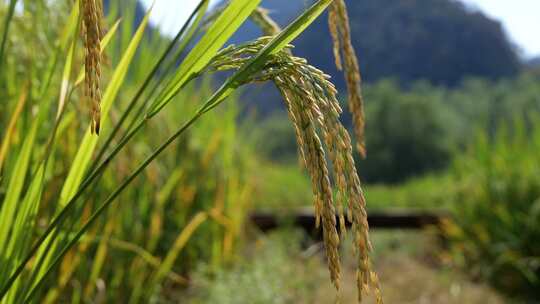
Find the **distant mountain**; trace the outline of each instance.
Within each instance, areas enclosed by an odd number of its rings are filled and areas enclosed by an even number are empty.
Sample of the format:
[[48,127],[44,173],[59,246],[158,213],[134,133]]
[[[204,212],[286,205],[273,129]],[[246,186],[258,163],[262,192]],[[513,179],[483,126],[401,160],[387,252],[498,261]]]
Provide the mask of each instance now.
[[[472,76],[494,79],[515,76],[521,70],[521,63],[514,47],[505,34],[500,23],[476,11],[472,11],[456,0],[346,0],[351,18],[351,27],[353,43],[359,56],[363,80],[369,84],[384,78],[394,78],[405,87],[418,80],[426,80],[434,84],[452,87],[458,85],[464,77]],[[333,76],[338,89],[343,90],[345,86],[342,74],[335,69],[330,36],[327,25],[327,14],[317,19],[295,42],[294,54],[308,59],[311,64],[316,66]],[[314,1],[312,0],[263,0],[262,6],[271,11],[271,17],[283,26],[289,23]],[[246,94],[248,98],[258,104],[257,108],[263,112],[272,111],[275,105],[267,101],[280,98],[276,91],[268,90],[268,86],[254,86],[256,94]],[[261,35],[260,30],[248,20],[233,37],[230,42],[235,43],[253,39]],[[143,6],[138,5],[135,12],[136,20],[140,20],[144,14]],[[128,3],[132,1],[125,0],[117,2]],[[266,94],[258,94],[261,89]]]
[[[388,77],[395,77],[404,85],[422,78],[438,85],[455,86],[466,76],[476,76],[494,79],[516,75],[520,68],[520,62],[514,48],[505,35],[500,23],[479,12],[470,11],[461,2],[446,0],[347,0],[348,5],[354,44],[359,57],[364,79],[369,82]],[[307,58],[313,64],[334,75],[338,74],[334,66],[326,16],[318,19],[295,43],[295,54]],[[301,9],[309,4],[307,0],[265,0],[262,4],[274,12],[271,16],[283,25],[299,14]],[[235,39],[241,40],[253,38],[255,30],[248,23]]]
[[[403,86],[422,78],[438,85],[455,86],[466,76],[475,76],[493,79],[515,75],[520,69],[520,61],[512,44],[507,38],[500,23],[479,12],[470,10],[460,2],[453,0],[347,0],[351,22],[353,42],[359,57],[364,80],[370,83],[382,78],[395,77]],[[295,41],[295,54],[306,58],[314,65],[335,76],[338,81],[338,87],[343,87],[343,81],[335,67],[326,16],[322,16]],[[262,6],[271,10],[271,17],[283,26],[289,23],[314,1],[312,0],[262,0]],[[248,20],[230,42],[240,42],[256,38],[261,34],[259,29]],[[135,22],[138,23],[144,15],[144,7],[138,3],[135,12]],[[132,1],[117,1],[121,6]],[[105,6],[109,7],[110,0],[105,0]]]
[[[464,77],[472,76],[493,79],[515,76],[521,70],[521,63],[514,47],[505,34],[500,23],[479,12],[471,11],[459,2],[452,0],[347,0],[351,22],[352,40],[358,54],[364,83],[372,83],[384,78],[395,78],[404,88],[418,80],[426,80],[434,84],[451,87],[458,85]],[[294,42],[294,55],[307,58],[309,62],[331,75],[338,88],[342,92],[345,87],[343,75],[335,68],[330,35],[327,24],[327,15],[324,14]],[[262,6],[271,11],[271,17],[283,26],[289,23],[314,1],[308,0],[263,0]],[[263,113],[273,111],[276,106],[275,100],[279,100],[279,95],[277,91],[266,86],[257,85],[246,93],[249,104],[255,103],[258,110]],[[232,43],[252,39],[262,34],[253,23],[247,22],[233,38]]]

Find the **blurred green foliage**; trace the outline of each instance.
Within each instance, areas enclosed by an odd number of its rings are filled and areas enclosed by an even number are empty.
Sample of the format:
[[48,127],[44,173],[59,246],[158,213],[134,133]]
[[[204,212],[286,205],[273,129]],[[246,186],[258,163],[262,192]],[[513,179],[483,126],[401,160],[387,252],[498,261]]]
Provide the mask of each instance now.
[[395,208],[399,209],[426,210],[449,210],[451,207],[451,200],[449,194],[456,191],[456,184],[451,176],[446,173],[437,175],[433,174],[412,178],[400,184],[369,184],[364,187],[369,210],[382,210]]
[[254,185],[253,194],[254,200],[253,204],[260,208],[270,208],[278,210],[299,208],[313,205],[313,194],[309,191],[311,188],[311,182],[306,172],[298,163],[288,164],[277,164],[264,161],[255,166],[253,171],[250,175],[252,176]]
[[366,109],[366,144],[368,148],[368,155],[366,159],[358,163],[361,175],[367,182],[382,182],[393,183],[402,181],[409,177],[444,168],[447,164],[451,156],[452,149],[457,141],[453,132],[457,119],[448,104],[445,103],[441,91],[426,84],[419,84],[413,89],[409,91],[401,91],[396,83],[391,81],[383,81],[365,89]]
[[[256,304],[262,304],[273,303],[277,304],[296,303],[301,299],[307,303],[314,300],[313,289],[317,288],[316,281],[311,279],[320,275],[321,270],[317,260],[303,258],[300,246],[303,236],[301,232],[292,230],[284,230],[272,234],[268,237],[258,241],[250,248],[244,252],[243,259],[238,261],[232,268],[223,268],[216,272],[209,271],[202,265],[195,274],[192,295],[188,303]],[[297,272],[302,270],[309,265],[317,267],[317,272],[310,275],[302,275]]]
[[358,162],[359,170],[367,182],[400,182],[412,177],[447,168],[451,162],[455,153],[459,153],[474,139],[473,135],[475,130],[481,129],[493,136],[501,126],[517,118],[528,120],[526,113],[540,111],[540,76],[533,73],[525,73],[514,79],[495,82],[473,78],[466,80],[458,89],[447,89],[430,85],[424,82],[418,82],[408,90],[400,90],[395,82],[384,81],[368,87],[364,90],[366,99],[368,156],[366,160]]
[[250,135],[252,139],[254,146],[257,150],[262,158],[266,158],[278,163],[295,163],[299,158],[294,128],[291,128],[292,124],[285,114],[281,113],[276,113],[264,118],[263,122],[258,124],[259,127],[250,131]]
[[[442,171],[448,168],[455,154],[461,152],[473,139],[475,130],[482,129],[492,136],[503,124],[508,123],[516,117],[523,117],[527,122],[526,113],[533,111],[540,111],[540,73],[524,73],[517,78],[493,82],[476,78],[467,79],[459,88],[451,89],[433,86],[426,82],[417,82],[408,89],[401,89],[397,83],[391,79],[365,86],[364,91],[366,103],[366,135],[368,154],[366,159],[357,162],[359,172],[366,183],[399,183],[411,178]],[[256,132],[255,142],[258,153],[272,160],[281,163],[294,163],[297,156],[294,135],[284,114],[275,114],[268,117]],[[350,118],[345,113],[344,122],[350,126]]]
[[540,153],[540,121],[537,117],[528,121],[535,122],[528,126],[523,119],[516,119],[515,123],[502,127],[491,137],[484,132],[480,133],[467,152],[457,158],[452,170],[455,182],[460,188],[453,194],[453,222],[448,223],[446,230],[450,238],[451,250],[455,261],[469,271],[474,277],[491,281],[498,289],[515,296],[537,298],[540,287]]

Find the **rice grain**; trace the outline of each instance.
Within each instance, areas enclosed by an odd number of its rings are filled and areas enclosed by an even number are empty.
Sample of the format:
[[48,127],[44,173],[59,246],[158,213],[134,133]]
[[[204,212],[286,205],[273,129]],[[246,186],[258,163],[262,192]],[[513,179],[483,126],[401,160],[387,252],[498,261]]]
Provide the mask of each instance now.
[[[284,99],[290,119],[294,128],[301,157],[310,176],[314,195],[314,204],[317,224],[322,223],[323,237],[331,280],[338,290],[340,286],[340,270],[339,244],[341,238],[337,231],[336,208],[338,214],[340,231],[345,232],[345,212],[348,221],[352,223],[352,227],[357,259],[357,285],[359,303],[370,288],[374,288],[378,303],[382,303],[377,276],[371,269],[369,254],[371,249],[365,199],[354,161],[352,143],[348,132],[339,120],[342,110],[337,99],[337,91],[327,75],[307,63],[305,59],[294,57],[290,52],[292,45],[287,47],[271,57],[257,74],[251,76],[246,82],[272,81],[277,87]],[[209,67],[210,71],[238,69],[263,48],[270,38],[265,37],[243,45],[227,47],[216,56]],[[336,188],[336,200],[334,200],[333,184]],[[328,168],[332,168],[332,180]],[[332,166],[327,161],[328,156]]]
[[82,26],[82,31],[84,39],[85,57],[85,96],[90,100],[90,112],[92,121],[91,126],[91,133],[95,134],[99,134],[100,129],[101,113],[100,103],[101,101],[100,80],[101,76],[101,47],[100,45],[103,34],[102,22],[103,14],[103,6],[101,0],[81,0],[81,10],[83,19]]

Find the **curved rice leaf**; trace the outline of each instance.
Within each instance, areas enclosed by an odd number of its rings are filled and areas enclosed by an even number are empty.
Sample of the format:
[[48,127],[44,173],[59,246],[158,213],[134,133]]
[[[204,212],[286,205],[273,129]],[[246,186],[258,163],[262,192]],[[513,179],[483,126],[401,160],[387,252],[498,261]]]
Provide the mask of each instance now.
[[191,78],[194,75],[202,71],[219,50],[258,6],[261,0],[233,0],[212,25],[206,33],[188,55],[182,63],[170,84],[151,106],[148,115],[150,117],[158,113],[178,92]]

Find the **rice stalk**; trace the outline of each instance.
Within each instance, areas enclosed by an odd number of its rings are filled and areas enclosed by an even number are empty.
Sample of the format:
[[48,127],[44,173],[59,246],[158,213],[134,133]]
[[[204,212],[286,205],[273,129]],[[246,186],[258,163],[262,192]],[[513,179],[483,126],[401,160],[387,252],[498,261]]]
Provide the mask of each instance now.
[[354,131],[357,141],[357,149],[362,157],[366,158],[365,132],[364,103],[361,90],[361,75],[357,57],[351,41],[351,35],[347,10],[346,5],[344,0],[336,0],[329,6],[329,27],[333,42],[333,50],[335,58],[335,63],[337,68],[344,71],[348,93],[348,104],[353,119]]
[[[341,238],[336,229],[336,208],[338,213],[341,231],[345,230],[345,212],[348,220],[352,224],[357,260],[357,285],[360,302],[370,287],[374,288],[378,303],[382,303],[377,276],[371,269],[369,254],[371,249],[365,199],[354,163],[351,139],[346,129],[339,120],[342,110],[337,99],[337,91],[334,85],[329,81],[330,77],[307,63],[305,59],[292,56],[290,51],[293,46],[289,45],[279,52],[271,56],[261,71],[248,78],[246,82],[272,81],[282,94],[295,131],[300,153],[311,179],[314,195],[314,201],[317,223],[322,222],[323,236],[331,280],[338,290],[340,285],[340,261],[338,247]],[[252,42],[237,46],[230,46],[219,52],[209,66],[210,72],[238,69],[270,41],[267,36]],[[326,154],[332,163],[333,185],[331,184]],[[332,186],[337,188],[336,201],[334,200]]]
[[100,129],[101,111],[100,105],[101,99],[100,83],[101,73],[101,41],[103,37],[103,6],[101,0],[81,0],[82,24],[82,31],[84,39],[85,57],[85,96],[90,100],[90,110],[92,122],[91,125],[91,133],[99,134]]

